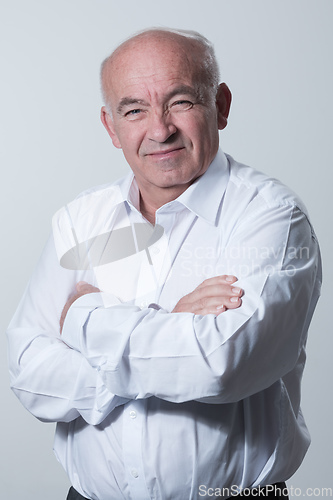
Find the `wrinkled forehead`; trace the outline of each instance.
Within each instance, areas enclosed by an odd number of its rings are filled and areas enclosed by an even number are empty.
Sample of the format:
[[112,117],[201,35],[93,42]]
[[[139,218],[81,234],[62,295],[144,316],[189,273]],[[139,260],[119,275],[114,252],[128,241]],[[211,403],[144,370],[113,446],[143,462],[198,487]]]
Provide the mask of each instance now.
[[197,41],[176,35],[169,36],[153,35],[137,37],[126,42],[117,49],[109,59],[104,70],[103,79],[104,88],[107,93],[111,93],[123,85],[127,85],[131,82],[139,81],[145,79],[152,82],[154,79],[181,80],[192,81],[194,85],[202,81],[202,66],[199,61],[204,57],[202,49]]

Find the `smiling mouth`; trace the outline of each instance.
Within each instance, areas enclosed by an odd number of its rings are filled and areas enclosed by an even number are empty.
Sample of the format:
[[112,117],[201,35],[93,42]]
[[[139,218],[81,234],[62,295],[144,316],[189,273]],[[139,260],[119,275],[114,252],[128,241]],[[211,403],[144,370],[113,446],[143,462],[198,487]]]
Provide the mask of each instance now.
[[157,158],[168,157],[170,157],[177,154],[184,149],[186,149],[183,147],[180,147],[176,148],[172,148],[165,150],[149,153],[148,152],[146,156],[149,156]]

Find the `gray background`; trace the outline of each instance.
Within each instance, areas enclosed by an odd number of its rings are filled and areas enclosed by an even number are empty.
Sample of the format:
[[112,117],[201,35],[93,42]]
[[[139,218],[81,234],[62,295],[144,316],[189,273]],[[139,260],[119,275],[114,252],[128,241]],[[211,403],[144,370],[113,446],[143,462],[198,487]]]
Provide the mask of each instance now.
[[[115,149],[99,121],[100,100],[98,75],[100,63],[119,42],[135,31],[152,25],[196,29],[214,41],[224,80],[230,86],[234,99],[228,128],[221,135],[223,149],[237,159],[279,178],[299,193],[308,207],[322,247],[325,276],[323,294],[310,330],[307,367],[304,379],[303,409],[314,441],[301,468],[288,483],[295,488],[302,488],[301,496],[306,495],[306,488],[333,488],[332,469],[332,388],[332,329],[329,322],[329,287],[332,280],[332,160],[331,155],[333,110],[332,27],[333,2],[329,0],[201,0],[160,2],[147,0],[114,2],[110,0],[1,0],[0,7],[1,86],[0,100],[1,214],[1,332],[5,330],[48,236],[52,214],[85,188],[115,179],[128,171],[120,151]],[[0,338],[1,398],[0,497],[7,500],[65,500],[68,485],[67,477],[52,454],[53,425],[40,423],[21,406],[9,389],[6,355],[6,343],[4,333]],[[316,497],[325,497],[315,490]]]

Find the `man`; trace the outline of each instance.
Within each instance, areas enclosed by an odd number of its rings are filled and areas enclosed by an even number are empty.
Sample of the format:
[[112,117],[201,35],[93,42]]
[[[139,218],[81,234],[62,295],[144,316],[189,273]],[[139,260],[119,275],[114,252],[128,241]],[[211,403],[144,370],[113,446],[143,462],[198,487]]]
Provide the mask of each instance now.
[[121,148],[133,174],[112,185],[87,191],[56,214],[53,221],[53,233],[8,331],[12,388],[25,406],[41,420],[58,422],[54,450],[73,484],[68,499],[193,499],[234,496],[243,489],[253,489],[252,496],[265,493],[276,497],[285,496],[284,483],[299,467],[310,441],[300,408],[300,382],[305,360],[306,333],[319,295],[321,276],[318,243],[301,201],[279,182],[236,162],[220,150],[218,132],[226,126],[232,95],[225,84],[218,85],[218,71],[212,46],[199,34],[166,30],[147,30],[124,42],[102,65],[102,85],[105,102],[100,117],[116,148]]

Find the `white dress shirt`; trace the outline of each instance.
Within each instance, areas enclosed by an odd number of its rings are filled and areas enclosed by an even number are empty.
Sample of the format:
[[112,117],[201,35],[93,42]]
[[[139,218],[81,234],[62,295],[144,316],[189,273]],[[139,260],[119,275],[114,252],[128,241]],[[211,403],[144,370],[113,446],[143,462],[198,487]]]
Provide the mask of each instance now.
[[[300,384],[304,365],[307,330],[320,292],[321,270],[318,243],[302,202],[289,190],[277,181],[233,160],[220,151],[206,172],[179,197],[156,211],[155,230],[138,212],[139,198],[138,189],[132,174],[112,185],[96,188],[84,193],[57,213],[53,221],[53,232],[8,330],[10,367],[12,388],[25,407],[40,420],[58,422],[55,440],[55,452],[75,488],[85,497],[96,500],[182,500],[208,498],[220,488],[223,497],[231,496],[221,488],[254,487],[288,479],[300,465],[310,441],[300,408]],[[204,279],[223,274],[236,275],[244,292],[241,307],[215,316],[171,312],[180,298],[194,290]],[[98,286],[103,292],[83,296],[72,305],[65,320],[63,335],[59,336],[59,316],[77,282],[82,280]]]

